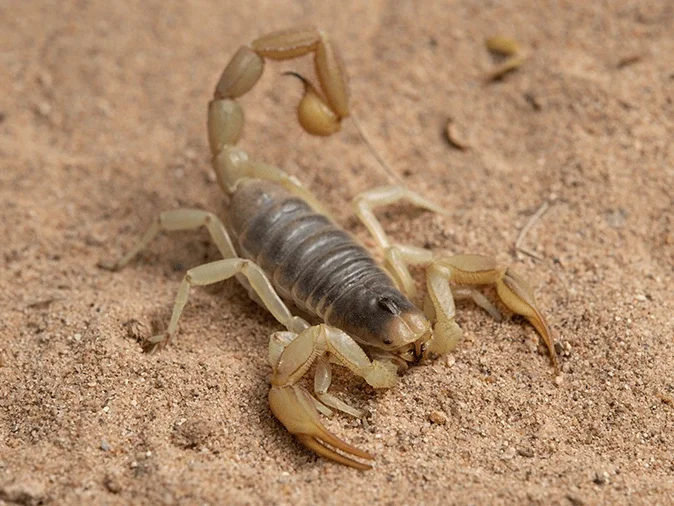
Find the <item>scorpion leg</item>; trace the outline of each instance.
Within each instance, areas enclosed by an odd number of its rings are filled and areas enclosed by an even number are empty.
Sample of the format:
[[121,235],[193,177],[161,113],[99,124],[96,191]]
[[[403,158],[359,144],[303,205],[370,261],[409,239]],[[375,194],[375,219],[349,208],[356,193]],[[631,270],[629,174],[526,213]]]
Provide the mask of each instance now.
[[385,256],[385,266],[393,276],[397,284],[409,297],[414,298],[416,294],[414,283],[407,266],[408,263],[417,263],[426,259],[420,252],[425,251],[418,248],[410,248],[392,244],[373,212],[374,207],[396,203],[401,200],[405,200],[424,209],[444,215],[448,214],[445,210],[436,204],[402,186],[387,186],[373,189],[360,194],[353,200],[353,206],[358,217],[366,227]]
[[213,241],[224,258],[238,257],[222,222],[217,216],[210,212],[196,209],[179,209],[164,212],[159,215],[137,243],[124,255],[114,263],[100,262],[99,266],[109,270],[117,271],[124,267],[139,253],[149,245],[160,232],[168,231],[191,230],[206,226]]
[[344,402],[332,394],[328,393],[332,378],[331,365],[327,357],[323,356],[317,360],[314,382],[314,391],[319,400],[325,405],[359,418],[363,417],[364,412],[355,408]]
[[260,267],[250,260],[238,258],[229,258],[201,265],[187,271],[179,287],[171,318],[166,332],[150,338],[150,344],[167,344],[175,334],[177,330],[178,321],[189,297],[189,291],[192,286],[204,286],[225,280],[240,274],[244,276],[266,309],[283,325],[291,331],[300,331],[308,327],[305,320],[292,314],[276,292],[272,284]]
[[[206,226],[213,241],[222,255],[231,262],[227,265],[240,266],[238,271],[234,273],[242,284],[257,295],[257,299],[289,330],[300,331],[309,326],[302,318],[293,316],[277,294],[264,273],[252,262],[238,258],[228,234],[221,220],[211,212],[194,209],[179,209],[161,213],[155,221],[146,231],[138,242],[118,261],[111,263],[101,262],[99,266],[112,270],[118,270],[124,267],[162,231],[190,230]],[[190,286],[211,284],[230,277],[227,268],[219,268],[221,260],[194,268],[188,271],[181,284],[171,319],[166,334],[152,337],[151,343],[167,342],[174,335],[180,315],[187,301]],[[250,263],[254,267],[246,267]]]
[[328,431],[319,420],[317,409],[317,401],[307,392],[296,384],[306,373],[315,361],[319,361],[318,377],[316,382],[319,398],[330,406],[350,413],[354,410],[331,395],[323,396],[329,384],[324,367],[328,355],[376,388],[383,388],[393,386],[397,379],[397,367],[390,362],[377,360],[371,361],[360,347],[350,336],[339,329],[323,324],[308,328],[296,336],[277,336],[276,342],[270,343],[270,361],[274,370],[269,398],[271,410],[280,422],[305,445],[319,454],[341,463],[362,469],[367,469],[371,466],[355,461],[352,457],[372,460],[371,455],[356,448],[341,440]]

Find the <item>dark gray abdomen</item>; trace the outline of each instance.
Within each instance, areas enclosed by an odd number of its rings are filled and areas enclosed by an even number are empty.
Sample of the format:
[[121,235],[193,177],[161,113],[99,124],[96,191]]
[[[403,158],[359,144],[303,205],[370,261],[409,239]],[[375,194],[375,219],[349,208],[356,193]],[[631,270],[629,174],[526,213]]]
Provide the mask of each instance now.
[[228,217],[231,232],[241,255],[254,261],[269,275],[281,297],[292,301],[299,308],[347,331],[354,329],[376,326],[382,323],[370,321],[379,312],[368,306],[377,305],[382,297],[400,300],[403,306],[412,305],[395,288],[387,274],[379,268],[366,250],[355,242],[349,234],[339,228],[326,217],[317,213],[305,202],[274,183],[257,181],[249,181],[241,184],[232,197]]

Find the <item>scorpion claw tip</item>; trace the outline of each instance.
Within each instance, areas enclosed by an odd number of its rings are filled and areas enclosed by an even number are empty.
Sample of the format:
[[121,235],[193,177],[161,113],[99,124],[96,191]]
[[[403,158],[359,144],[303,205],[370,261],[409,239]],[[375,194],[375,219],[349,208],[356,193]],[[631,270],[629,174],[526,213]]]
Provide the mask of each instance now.
[[[336,451],[328,446],[321,440],[312,436],[300,435],[296,435],[298,440],[307,447],[319,455],[332,460],[340,464],[355,468],[361,470],[367,470],[372,469],[372,465],[368,463],[364,463],[351,458]],[[373,460],[373,456],[348,444],[343,441],[336,439],[340,444],[339,446],[335,444],[336,447],[345,452],[347,451],[345,448],[358,452],[357,456],[364,459]]]
[[273,386],[269,393],[269,399],[271,410],[278,420],[304,445],[318,454],[341,464],[363,470],[367,470],[372,468],[371,464],[358,461],[351,457],[367,460],[375,459],[372,455],[340,439],[325,428],[320,421],[313,397],[301,388],[295,386],[277,387]]

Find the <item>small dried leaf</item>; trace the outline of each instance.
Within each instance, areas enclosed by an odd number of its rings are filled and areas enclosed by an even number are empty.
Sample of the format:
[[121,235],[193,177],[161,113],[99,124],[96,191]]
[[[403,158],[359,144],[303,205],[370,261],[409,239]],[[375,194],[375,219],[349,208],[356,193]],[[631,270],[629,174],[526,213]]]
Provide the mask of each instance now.
[[520,50],[520,44],[514,39],[502,36],[495,36],[487,39],[486,42],[486,46],[489,51],[504,56],[512,56],[518,54]]
[[471,147],[469,143],[457,127],[456,123],[450,118],[447,122],[445,131],[448,142],[454,147],[463,151],[467,150]]

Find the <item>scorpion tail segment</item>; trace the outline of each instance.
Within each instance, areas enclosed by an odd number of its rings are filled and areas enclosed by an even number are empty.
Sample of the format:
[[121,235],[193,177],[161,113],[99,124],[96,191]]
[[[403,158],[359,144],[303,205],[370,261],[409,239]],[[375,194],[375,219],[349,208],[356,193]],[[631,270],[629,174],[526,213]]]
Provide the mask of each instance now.
[[[230,99],[215,99],[209,102],[208,109],[208,118],[207,122],[209,142],[211,153],[216,157],[224,150],[226,146],[234,146],[239,140],[242,134],[244,121],[244,116],[241,107],[234,101]],[[226,153],[220,156],[227,156]]]
[[347,117],[350,113],[349,108],[349,88],[348,79],[341,56],[337,47],[330,39],[327,33],[320,31],[321,40],[317,47],[315,58],[315,69],[321,85],[331,109],[341,118]]
[[264,59],[252,49],[246,46],[242,46],[234,55],[224,70],[216,86],[214,94],[214,99],[219,99],[228,98],[232,99],[242,96],[253,88],[263,73],[264,67]]
[[341,464],[362,470],[371,469],[372,465],[353,459],[356,457],[365,460],[373,460],[374,456],[343,441],[327,430],[321,423],[315,406],[315,402],[311,395],[299,387],[294,386],[278,387],[273,386],[269,393],[269,400],[271,409],[276,418],[286,427],[288,431],[297,437],[300,442],[318,454]]
[[[349,115],[349,90],[347,76],[338,50],[327,34],[312,27],[299,27],[290,29],[272,32],[252,42],[251,47],[242,46],[234,55],[224,70],[216,86],[213,103],[232,100],[245,94],[253,88],[262,75],[266,58],[274,60],[287,60],[313,53],[316,72],[319,82],[320,92],[305,79],[295,73],[304,83],[305,92],[298,108],[298,118],[303,128],[312,135],[327,136],[339,131],[341,119]],[[237,110],[233,115],[227,110],[227,115],[236,123],[242,123],[242,114]],[[238,126],[231,129],[239,132],[233,137],[235,143],[240,133]],[[211,148],[214,154],[220,151],[213,150],[216,139],[211,138]],[[225,112],[216,114],[225,117]],[[232,109],[228,104],[225,108]]]
[[553,367],[559,372],[559,364],[550,329],[544,317],[538,309],[533,291],[520,275],[508,268],[503,274],[501,279],[496,284],[497,292],[500,298],[507,307],[514,312],[523,316],[530,322],[541,336],[547,347]]

